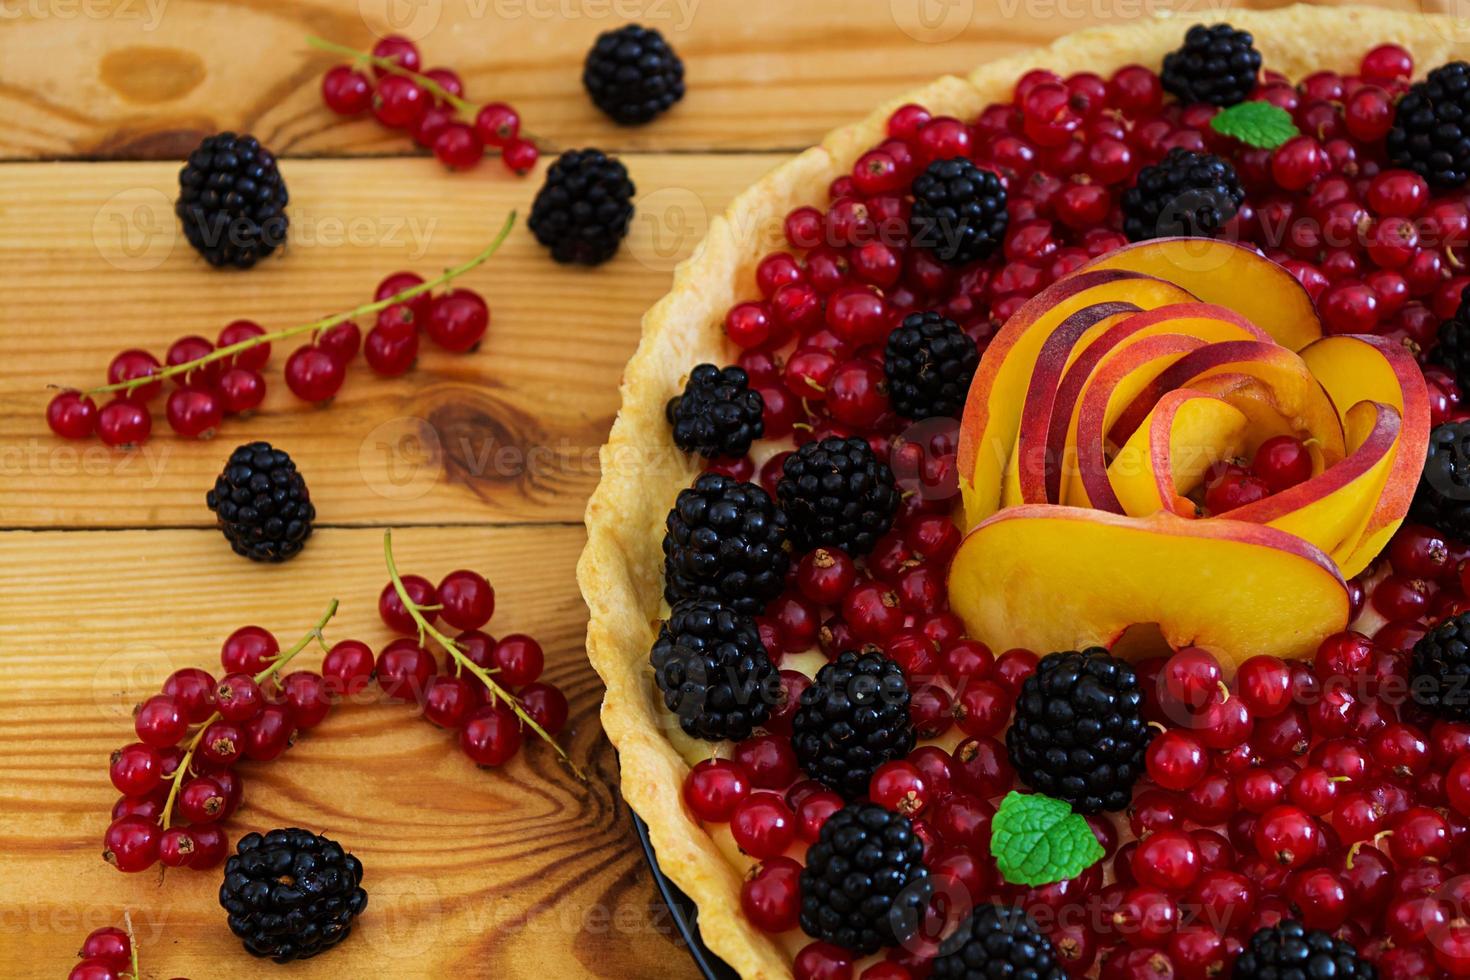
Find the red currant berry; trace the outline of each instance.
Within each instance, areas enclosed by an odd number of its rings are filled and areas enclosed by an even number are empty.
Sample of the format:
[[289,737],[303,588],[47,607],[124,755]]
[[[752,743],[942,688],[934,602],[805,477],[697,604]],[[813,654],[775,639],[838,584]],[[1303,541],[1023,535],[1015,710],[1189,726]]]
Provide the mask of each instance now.
[[396,75],[389,75],[379,79],[373,94],[371,107],[374,115],[382,125],[392,129],[409,129],[431,108],[432,99],[422,87],[408,78]]
[[[378,40],[370,52],[376,58],[391,60],[406,71],[418,72],[421,66],[420,54],[415,44],[407,38],[400,35],[388,35]],[[400,77],[390,73],[389,69],[375,64],[372,71],[377,78]]]
[[47,422],[52,431],[63,438],[72,439],[82,439],[90,437],[96,430],[98,418],[98,408],[91,398],[73,390],[66,390],[53,397],[47,408]]
[[801,864],[791,858],[774,857],[763,862],[743,882],[741,892],[741,907],[748,919],[758,928],[768,933],[774,934],[797,928],[800,910],[800,886]]
[[[418,629],[417,623],[402,602],[394,583],[390,581],[384,587],[379,596],[378,607],[380,618],[394,632],[404,635],[417,635]],[[418,609],[425,620],[432,623],[438,615],[438,609],[422,607],[437,607],[440,601],[437,590],[431,582],[418,575],[401,575],[400,580],[409,599]]]
[[683,792],[686,803],[697,818],[711,823],[724,823],[731,819],[738,805],[750,792],[749,775],[737,764],[727,760],[707,759],[695,765],[686,778]]
[[519,138],[520,118],[515,109],[505,103],[495,102],[483,106],[476,115],[475,128],[481,141],[487,146],[506,147]]
[[785,851],[795,839],[795,815],[781,796],[770,792],[756,792],[744,797],[735,805],[730,818],[730,829],[735,842],[742,852],[760,860],[774,857]]
[[468,718],[460,732],[460,742],[462,750],[476,765],[490,767],[502,765],[510,760],[518,751],[522,742],[520,721],[511,710],[502,705],[497,704],[480,707]]
[[258,338],[265,334],[265,330],[258,324],[249,320],[241,319],[233,321],[221,330],[217,342],[217,348],[229,347],[241,343],[252,342],[252,346],[247,347],[231,355],[222,361],[222,368],[233,366],[259,371],[264,368],[268,361],[271,351],[270,342],[253,343]]
[[434,299],[424,330],[431,340],[443,348],[456,352],[467,352],[480,343],[489,325],[490,313],[487,305],[477,293],[467,289],[453,289]]
[[344,364],[315,344],[300,347],[288,357],[284,372],[287,385],[295,396],[305,401],[319,404],[333,398],[341,388],[346,373]]
[[540,644],[532,638],[523,634],[512,634],[504,637],[496,644],[492,655],[494,665],[500,672],[495,676],[498,682],[514,687],[530,683],[538,679],[544,667],[544,655]]
[[436,675],[428,681],[423,701],[425,719],[436,726],[453,730],[462,726],[472,712],[480,707],[479,687],[462,677],[451,675]]
[[103,857],[110,864],[124,872],[134,873],[146,870],[157,861],[161,830],[156,824],[138,817],[126,817],[113,822],[105,832]]
[[99,959],[124,970],[131,965],[131,942],[125,930],[115,927],[103,927],[93,931],[87,936],[77,954],[79,959]]
[[213,390],[189,388],[179,388],[171,392],[166,404],[166,416],[170,426],[177,433],[187,438],[209,439],[215,435],[223,419],[223,407],[220,399]]
[[179,703],[167,694],[159,694],[149,698],[140,706],[135,717],[135,729],[140,741],[155,748],[163,748],[177,744],[188,731],[189,721]]
[[234,415],[244,415],[252,412],[260,406],[266,394],[266,382],[262,374],[256,370],[240,367],[232,367],[224,372],[219,379],[217,391],[220,406],[224,413]]
[[477,572],[461,569],[447,574],[441,581],[436,592],[441,608],[438,615],[448,624],[462,630],[478,629],[486,624],[493,614],[495,606],[494,590],[485,578]]
[[102,442],[108,446],[120,448],[134,448],[143,444],[151,432],[152,420],[147,408],[140,403],[120,396],[100,409],[97,420],[97,433]]
[[437,673],[438,667],[434,657],[414,640],[404,637],[391,642],[378,654],[376,674],[379,685],[390,700],[402,702],[411,702],[421,700],[428,686],[429,678]]
[[370,107],[372,99],[372,85],[367,76],[346,65],[338,65],[330,69],[323,77],[321,85],[323,101],[330,110],[341,115],[355,115],[365,111]]
[[556,687],[547,683],[535,682],[520,689],[517,695],[526,714],[549,735],[555,735],[561,732],[567,723],[569,712],[569,706],[565,695]]
[[505,166],[513,172],[519,174],[524,174],[534,168],[539,157],[539,151],[534,142],[527,139],[518,138],[506,143],[502,151],[502,158]]

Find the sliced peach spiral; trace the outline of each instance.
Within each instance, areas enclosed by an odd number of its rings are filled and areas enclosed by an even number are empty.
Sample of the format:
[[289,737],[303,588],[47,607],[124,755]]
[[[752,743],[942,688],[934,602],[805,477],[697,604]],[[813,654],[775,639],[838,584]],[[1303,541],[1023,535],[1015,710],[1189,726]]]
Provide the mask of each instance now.
[[[1115,642],[1134,625],[1155,625],[1172,646],[1206,645],[1228,662],[1263,653],[1305,657],[1326,634],[1345,627],[1349,613],[1345,579],[1363,571],[1402,523],[1422,467],[1429,430],[1426,388],[1417,364],[1405,350],[1374,336],[1324,336],[1309,296],[1288,272],[1250,249],[1222,241],[1166,238],[1122,249],[1049,286],[1021,308],[998,333],[983,357],[961,421],[959,459],[967,534],[949,580],[952,603],[977,637],[999,648],[1021,646],[1044,652],[1064,646]],[[1280,434],[1304,440],[1313,458],[1312,476],[1296,487],[1215,518],[1193,503],[1212,463],[1252,455],[1263,442]]]

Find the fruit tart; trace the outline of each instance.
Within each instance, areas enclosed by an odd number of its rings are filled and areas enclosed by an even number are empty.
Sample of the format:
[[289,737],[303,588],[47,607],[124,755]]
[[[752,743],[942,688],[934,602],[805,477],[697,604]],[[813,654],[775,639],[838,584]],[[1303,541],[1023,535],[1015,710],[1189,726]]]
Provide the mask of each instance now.
[[607,685],[602,720],[620,755],[624,798],[647,822],[661,869],[698,904],[702,939],[747,978],[1470,976],[1470,721],[1470,411],[1461,401],[1470,379],[1470,210],[1470,48],[1447,19],[1368,10],[1295,8],[1194,25],[1175,20],[1085,32],[910,93],[779,167],[736,198],[646,317],[591,503],[579,580],[591,610],[588,655]]

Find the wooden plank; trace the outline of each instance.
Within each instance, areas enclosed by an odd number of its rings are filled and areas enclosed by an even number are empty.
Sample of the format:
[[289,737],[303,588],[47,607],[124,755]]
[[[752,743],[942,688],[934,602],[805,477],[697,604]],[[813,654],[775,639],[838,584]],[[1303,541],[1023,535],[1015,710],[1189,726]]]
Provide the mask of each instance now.
[[[586,612],[571,582],[584,535],[579,527],[503,529],[404,529],[394,536],[399,567],[435,578],[466,563],[485,571],[499,590],[494,632],[527,631],[540,638],[549,656],[546,677],[569,694],[572,720],[562,742],[592,777],[585,785],[572,778],[545,744],[530,745],[502,771],[476,770],[446,733],[425,723],[405,704],[343,705],[278,761],[244,764],[245,803],[227,824],[232,840],[244,832],[298,824],[338,838],[364,861],[370,900],[358,930],[339,950],[291,968],[298,978],[420,977],[693,976],[693,969],[653,887],[617,791],[617,762],[596,720],[602,689],[582,654]],[[123,875],[101,862],[99,841],[115,796],[105,773],[108,753],[131,739],[130,706],[156,690],[169,671],[188,664],[218,670],[218,643],[235,627],[255,621],[290,642],[313,623],[333,595],[343,603],[328,640],[357,637],[378,647],[390,637],[376,617],[376,593],[386,581],[379,529],[323,530],[297,561],[267,570],[235,559],[212,531],[1,533],[0,648],[7,679],[0,701],[0,786],[0,973],[11,979],[60,977],[84,934],[131,909],[139,928],[146,977],[211,977],[252,970],[214,900],[221,872]],[[315,669],[321,655],[303,653],[298,662]]]
[[[195,526],[213,523],[202,499],[234,445],[261,438],[291,451],[306,475],[322,521],[328,524],[577,521],[599,474],[596,455],[619,405],[617,378],[636,344],[642,312],[667,290],[672,268],[702,237],[708,217],[781,157],[774,155],[632,155],[627,165],[643,192],[630,237],[613,262],[594,270],[558,266],[536,242],[524,223],[540,177],[520,180],[490,170],[448,177],[424,160],[289,161],[292,233],[287,255],[246,273],[212,270],[183,241],[171,212],[175,169],[162,163],[0,165],[0,332],[7,350],[0,362],[0,527]],[[379,279],[400,267],[432,274],[483,249],[512,207],[522,220],[499,254],[460,281],[484,294],[492,309],[492,327],[479,352],[459,356],[425,346],[418,367],[400,379],[380,379],[358,358],[341,394],[324,410],[293,398],[280,375],[289,348],[273,352],[264,411],[247,420],[228,420],[213,442],[185,441],[170,433],[156,399],[154,437],[137,453],[115,453],[98,442],[66,443],[45,428],[46,384],[85,386],[103,383],[109,359],[130,345],[163,353],[174,338],[196,332],[212,338],[230,320],[245,315],[274,330],[368,302]]]
[[[1153,13],[1177,11],[1182,22],[1215,17],[1221,6],[1276,7],[1280,0],[1215,3],[1077,0],[803,0],[799,3],[743,3],[715,0],[352,0],[177,3],[160,0],[54,0],[13,5],[0,37],[0,158],[72,157],[181,158],[205,133],[227,128],[251,130],[279,153],[293,155],[411,153],[410,141],[369,119],[344,121],[324,108],[318,94],[319,77],[336,59],[308,50],[302,40],[311,33],[368,48],[377,34],[398,30],[419,39],[428,63],[456,67],[476,100],[506,100],[520,108],[528,128],[549,146],[592,144],[621,149],[795,148],[815,142],[830,128],[865,114],[873,105],[946,72],[965,74],[977,65],[1087,26],[1119,26]],[[617,128],[595,110],[580,86],[581,63],[596,34],[635,19],[663,30],[686,61],[689,95],[673,113],[649,127]],[[1384,0],[1409,13],[1421,10],[1419,0]]]

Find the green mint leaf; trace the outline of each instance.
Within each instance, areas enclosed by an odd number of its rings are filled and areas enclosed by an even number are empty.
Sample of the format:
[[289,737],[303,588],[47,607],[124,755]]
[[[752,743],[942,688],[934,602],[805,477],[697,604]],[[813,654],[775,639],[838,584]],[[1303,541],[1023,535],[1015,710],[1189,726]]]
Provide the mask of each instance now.
[[1102,858],[1104,851],[1084,818],[1073,812],[1067,803],[1039,794],[1023,794],[1012,791],[1004,799],[994,817],[992,825],[991,851],[1004,878],[1010,883],[1035,886],[1073,878]]
[[1274,149],[1299,133],[1289,112],[1266,101],[1247,101],[1222,110],[1211,119],[1211,126],[1215,131],[1256,148]]

